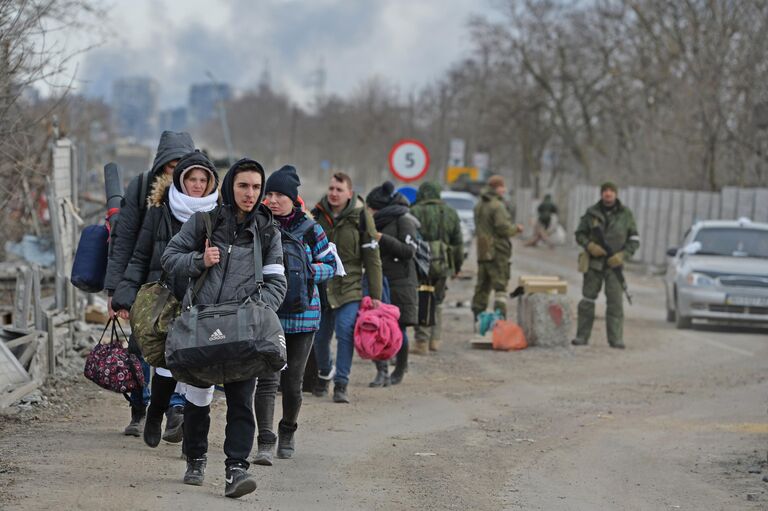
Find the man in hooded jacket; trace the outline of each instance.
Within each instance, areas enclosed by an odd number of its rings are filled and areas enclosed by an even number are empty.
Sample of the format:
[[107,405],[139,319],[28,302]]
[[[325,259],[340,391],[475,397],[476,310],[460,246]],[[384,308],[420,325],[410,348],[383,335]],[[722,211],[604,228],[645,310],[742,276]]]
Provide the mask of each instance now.
[[[270,210],[262,203],[265,172],[259,163],[250,159],[241,159],[230,168],[222,183],[221,195],[223,204],[213,213],[195,213],[182,227],[178,234],[172,238],[161,259],[161,264],[167,272],[195,280],[208,268],[207,274],[195,298],[197,303],[212,304],[236,301],[241,302],[249,297],[255,300],[261,300],[274,311],[278,310],[285,296],[287,284],[284,272],[281,237]],[[227,420],[224,446],[226,471],[225,496],[236,498],[256,490],[256,482],[247,472],[256,429],[253,407],[256,378],[247,378],[243,380],[224,384],[227,403]],[[187,385],[187,405],[184,412],[184,443],[187,460],[187,470],[184,477],[185,484],[202,485],[207,461],[208,437],[213,387],[203,388]],[[260,287],[255,280],[254,241],[258,235],[261,245],[264,283]],[[203,215],[210,214],[214,219],[210,239],[207,238]],[[190,293],[186,293],[182,308],[190,305]]]
[[[142,173],[132,179],[128,185],[121,203],[117,222],[111,234],[107,269],[105,279],[105,287],[108,297],[108,312],[110,316],[114,315],[111,302],[113,294],[124,277],[125,271],[133,254],[143,221],[147,199],[157,180],[164,175],[171,175],[178,161],[186,154],[195,151],[194,143],[190,135],[185,132],[164,131],[161,135],[156,154],[150,173],[151,182],[143,183],[147,176]],[[125,435],[140,437],[142,433],[142,424],[150,398],[149,386],[145,386],[142,390],[133,391],[130,396],[131,418],[129,425],[124,430]],[[173,405],[168,411],[168,424],[180,423],[179,418],[175,416],[177,408]],[[141,358],[145,381],[150,381],[150,367]],[[130,350],[140,356],[138,348],[132,339]],[[147,195],[140,197],[143,188]]]

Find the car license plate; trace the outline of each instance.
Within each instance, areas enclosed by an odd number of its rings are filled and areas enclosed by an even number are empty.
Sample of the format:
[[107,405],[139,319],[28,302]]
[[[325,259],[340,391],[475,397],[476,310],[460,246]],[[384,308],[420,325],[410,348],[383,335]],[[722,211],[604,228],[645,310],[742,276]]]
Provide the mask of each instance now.
[[734,296],[730,295],[726,297],[726,305],[749,306],[756,306],[761,307],[768,306],[768,297],[748,296]]

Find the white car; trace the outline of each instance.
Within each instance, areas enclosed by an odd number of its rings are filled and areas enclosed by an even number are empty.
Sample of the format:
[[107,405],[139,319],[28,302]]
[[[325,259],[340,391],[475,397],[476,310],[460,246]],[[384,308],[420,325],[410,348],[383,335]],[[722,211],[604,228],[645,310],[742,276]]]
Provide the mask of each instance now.
[[467,254],[473,238],[475,234],[474,213],[474,207],[477,202],[477,198],[472,194],[468,192],[446,191],[441,191],[441,198],[446,204],[454,209],[457,213],[461,222],[461,227],[465,251],[465,255]]
[[736,221],[702,221],[693,225],[685,235],[682,248],[670,248],[667,253],[669,258],[665,279],[667,311],[667,320],[676,322],[677,328],[690,328],[694,319],[735,322],[768,322],[768,224],[751,222],[747,218]]

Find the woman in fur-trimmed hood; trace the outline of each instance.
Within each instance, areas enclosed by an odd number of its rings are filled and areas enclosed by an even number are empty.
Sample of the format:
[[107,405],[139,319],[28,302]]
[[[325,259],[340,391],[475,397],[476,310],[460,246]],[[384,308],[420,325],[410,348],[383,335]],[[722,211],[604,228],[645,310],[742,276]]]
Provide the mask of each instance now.
[[[115,290],[112,300],[113,307],[120,317],[127,319],[139,289],[145,283],[161,280],[163,273],[160,259],[172,237],[181,230],[182,225],[196,212],[213,210],[219,203],[218,175],[214,166],[202,152],[195,151],[182,156],[172,175],[161,174],[157,176],[147,200],[147,211],[133,253],[122,280]],[[181,442],[184,400],[178,395],[172,395],[177,383],[167,369],[157,368],[152,380],[151,396],[144,429],[144,440],[150,447],[157,447],[161,438],[162,414],[168,411],[166,430],[162,437],[168,441]],[[168,274],[164,280],[178,300],[182,300],[189,280]]]

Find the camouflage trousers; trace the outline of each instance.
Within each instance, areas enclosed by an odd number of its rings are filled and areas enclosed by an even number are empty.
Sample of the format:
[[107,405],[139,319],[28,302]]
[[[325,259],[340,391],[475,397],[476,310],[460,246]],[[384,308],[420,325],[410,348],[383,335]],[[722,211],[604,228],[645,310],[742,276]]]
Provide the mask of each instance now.
[[493,306],[493,310],[500,310],[504,317],[507,318],[507,288],[510,275],[510,264],[509,260],[499,261],[498,260],[478,262],[477,280],[471,306],[473,312],[476,316],[480,313],[486,311],[488,305],[490,292],[494,292]]
[[584,275],[582,294],[582,298],[578,305],[578,322],[576,338],[580,341],[589,342],[595,315],[595,302],[605,281],[605,294],[607,299],[606,320],[607,337],[609,344],[621,344],[623,340],[623,292],[622,287],[614,271],[608,269],[601,271],[590,268]]
[[444,277],[433,281],[429,283],[435,287],[435,301],[436,305],[435,314],[435,325],[430,327],[418,326],[414,327],[415,333],[415,339],[417,343],[423,343],[431,341],[441,341],[442,309],[442,304],[445,298],[447,278]]

